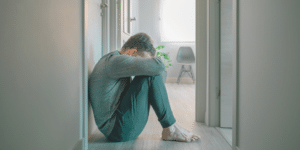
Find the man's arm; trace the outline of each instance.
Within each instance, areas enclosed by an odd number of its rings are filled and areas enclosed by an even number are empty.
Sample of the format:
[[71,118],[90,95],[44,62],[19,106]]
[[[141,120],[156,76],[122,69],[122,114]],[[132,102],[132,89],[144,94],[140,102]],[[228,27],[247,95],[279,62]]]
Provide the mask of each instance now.
[[153,76],[161,74],[165,69],[165,67],[162,61],[158,58],[157,57],[151,58],[134,57],[126,55],[114,55],[109,58],[109,59],[106,65],[106,70],[109,77],[117,79],[117,78],[121,78],[126,77],[144,75]]

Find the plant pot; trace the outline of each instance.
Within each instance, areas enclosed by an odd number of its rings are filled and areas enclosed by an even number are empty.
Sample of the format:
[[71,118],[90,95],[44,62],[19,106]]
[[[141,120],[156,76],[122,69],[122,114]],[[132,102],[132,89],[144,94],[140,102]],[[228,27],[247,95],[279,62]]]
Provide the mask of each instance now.
[[164,83],[166,83],[167,73],[167,71],[165,71],[161,74],[163,82]]

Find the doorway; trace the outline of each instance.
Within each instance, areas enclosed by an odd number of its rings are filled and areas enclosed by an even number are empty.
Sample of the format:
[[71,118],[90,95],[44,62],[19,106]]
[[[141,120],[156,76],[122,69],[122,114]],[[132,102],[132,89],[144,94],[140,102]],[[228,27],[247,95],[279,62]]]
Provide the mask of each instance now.
[[[195,117],[198,122],[204,122],[205,118],[210,118],[204,116],[210,114],[210,112],[206,112],[212,109],[206,109],[209,102],[212,97],[209,97],[210,93],[216,94],[216,89],[208,89],[206,85],[211,83],[208,80],[210,73],[208,69],[209,64],[208,61],[211,60],[208,54],[211,51],[208,43],[209,41],[208,36],[209,34],[211,38],[214,33],[208,30],[209,25],[207,24],[209,20],[210,16],[208,15],[209,7],[209,1],[205,0],[197,0],[196,3],[197,10],[196,11],[196,25],[197,23],[196,30],[196,36],[197,34],[195,45],[195,49],[197,49],[197,58],[196,62],[197,66],[195,72],[197,74],[196,87],[196,93],[195,97],[196,101],[195,112]],[[117,38],[117,34],[115,30],[113,32],[112,28],[115,24],[117,27],[117,23],[113,24],[110,20],[109,36]],[[112,44],[111,37],[108,45],[110,46],[109,50],[116,50],[117,46]],[[114,15],[112,12],[115,10],[111,8],[109,16]],[[116,5],[116,3],[113,3],[109,5]],[[83,77],[83,80],[87,79],[87,77]],[[83,112],[86,112],[86,108],[84,108]],[[137,16],[136,20],[140,19]],[[85,86],[83,89],[87,89]],[[85,66],[87,64],[82,64]],[[111,3],[112,1],[108,1]],[[117,8],[115,6],[116,11]],[[110,19],[113,17],[109,17]],[[85,96],[88,94],[84,94]],[[84,128],[84,132],[86,132],[85,130]],[[83,123],[86,124],[86,122]],[[217,1],[219,0],[214,0]],[[115,34],[110,34],[113,33]],[[208,119],[211,120],[213,119]]]

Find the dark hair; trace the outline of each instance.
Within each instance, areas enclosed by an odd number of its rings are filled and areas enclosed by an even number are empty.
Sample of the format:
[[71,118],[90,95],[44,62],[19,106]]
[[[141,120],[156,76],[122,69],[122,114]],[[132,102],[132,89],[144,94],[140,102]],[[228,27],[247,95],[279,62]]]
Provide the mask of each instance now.
[[134,35],[129,38],[122,47],[122,49],[126,51],[128,49],[136,48],[137,50],[137,52],[146,51],[151,53],[153,57],[155,54],[156,50],[153,45],[152,42],[153,44],[152,38],[151,40],[150,36],[145,33],[141,32]]

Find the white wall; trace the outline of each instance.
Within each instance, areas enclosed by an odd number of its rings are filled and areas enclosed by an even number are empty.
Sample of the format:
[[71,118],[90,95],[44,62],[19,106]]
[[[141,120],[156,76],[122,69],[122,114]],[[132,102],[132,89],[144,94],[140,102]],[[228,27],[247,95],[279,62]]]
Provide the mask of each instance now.
[[300,71],[299,67],[300,61],[300,18],[299,20],[300,12],[300,1],[294,1],[290,0],[284,1],[266,0],[262,1],[258,0],[240,0],[239,5],[239,60],[238,111],[238,147],[242,150],[252,150],[256,149],[267,150],[295,150],[300,148],[300,131],[299,127],[300,121],[299,117],[300,111]]
[[[86,53],[88,56],[88,74],[89,76],[92,72],[96,63],[99,61],[102,56],[102,19],[101,15],[100,15],[102,11],[99,7],[102,1],[103,0],[85,0],[85,49]],[[98,130],[97,126],[96,125],[92,108],[90,102],[88,104],[88,108],[89,112],[88,114],[89,118],[88,129],[88,136],[90,137],[93,131]]]
[[1,103],[0,108],[0,149],[5,150],[64,150],[71,149],[80,138],[80,99],[81,73],[82,33],[82,4],[80,0],[48,1],[50,0],[27,0],[25,1],[13,0],[7,1],[0,1],[0,76],[0,99]]
[[[139,0],[139,19],[137,20],[139,23],[139,32],[144,32],[148,34],[152,39],[154,42],[154,46],[156,47],[160,45],[164,45],[165,46],[164,51],[169,53],[170,59],[173,61],[170,63],[173,65],[165,70],[169,72],[168,73],[167,77],[170,79],[171,78],[176,80],[171,80],[176,82],[182,65],[178,65],[176,60],[177,54],[178,51],[180,46],[190,46],[193,50],[196,57],[195,47],[195,43],[162,43],[161,41],[159,24],[160,14],[159,15],[160,7],[160,0]],[[187,78],[191,80],[188,74],[186,73],[181,77],[186,78]],[[194,77],[196,74],[195,65],[193,65],[192,68],[194,72]]]

